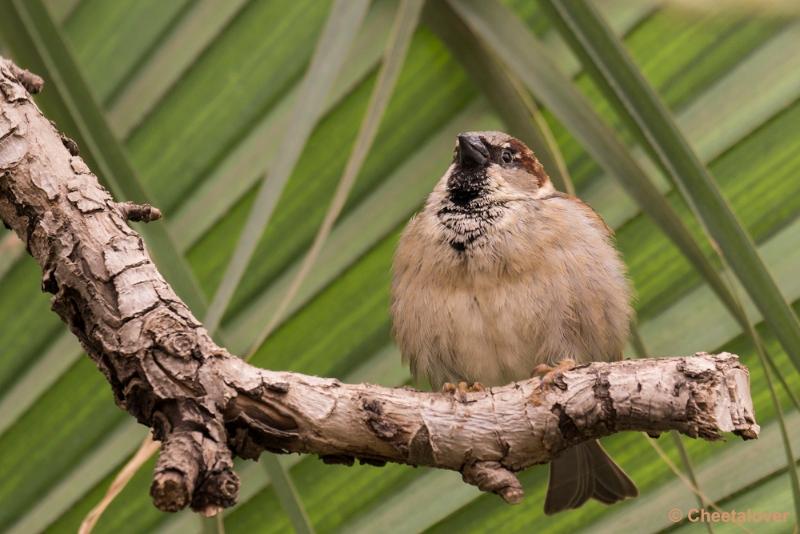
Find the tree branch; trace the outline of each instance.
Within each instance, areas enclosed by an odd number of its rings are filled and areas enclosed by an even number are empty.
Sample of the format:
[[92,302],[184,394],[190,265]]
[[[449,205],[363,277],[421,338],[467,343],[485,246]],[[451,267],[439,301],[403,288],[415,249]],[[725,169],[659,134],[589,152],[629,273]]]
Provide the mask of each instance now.
[[52,307],[67,324],[111,384],[117,404],[151,429],[163,445],[150,490],[157,508],[170,512],[188,506],[209,515],[236,502],[239,480],[233,469],[232,455],[255,459],[265,450],[280,453],[317,453],[325,462],[406,463],[460,471],[465,481],[517,503],[523,492],[514,472],[549,461],[570,445],[628,429],[655,433],[672,430],[714,441],[729,431],[748,439],[757,437],[747,371],[732,354],[595,363],[460,397],[364,384],[342,384],[338,380],[253,368],[216,345],[162,277],[149,257],[141,238],[125,220],[151,220],[161,215],[155,208],[115,202],[77,154],[36,107],[26,90],[36,79],[0,57],[0,218],[21,237],[43,270],[42,289],[53,294]]

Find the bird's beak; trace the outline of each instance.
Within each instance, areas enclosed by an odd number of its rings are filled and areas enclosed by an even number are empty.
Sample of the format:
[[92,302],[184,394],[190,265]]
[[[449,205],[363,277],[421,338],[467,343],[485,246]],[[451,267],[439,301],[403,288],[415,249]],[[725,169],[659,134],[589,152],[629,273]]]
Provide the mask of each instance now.
[[458,134],[459,154],[459,162],[462,167],[469,167],[482,165],[489,159],[489,153],[486,147],[479,137],[472,135]]

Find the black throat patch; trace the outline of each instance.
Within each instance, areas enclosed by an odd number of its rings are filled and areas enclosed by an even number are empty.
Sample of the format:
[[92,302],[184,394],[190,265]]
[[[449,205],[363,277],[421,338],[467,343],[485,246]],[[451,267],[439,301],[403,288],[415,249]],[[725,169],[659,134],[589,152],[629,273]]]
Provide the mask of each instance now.
[[455,196],[451,194],[435,214],[443,227],[442,237],[456,252],[463,254],[475,249],[485,246],[488,241],[487,236],[495,220],[502,216],[505,208],[504,203],[493,201],[485,188],[476,194],[470,193],[466,194],[462,193]]
[[451,202],[458,206],[468,206],[469,204],[486,196],[488,187],[488,180],[485,167],[472,169],[471,167],[466,169],[458,168],[454,169],[451,175],[448,179],[447,186],[448,195]]

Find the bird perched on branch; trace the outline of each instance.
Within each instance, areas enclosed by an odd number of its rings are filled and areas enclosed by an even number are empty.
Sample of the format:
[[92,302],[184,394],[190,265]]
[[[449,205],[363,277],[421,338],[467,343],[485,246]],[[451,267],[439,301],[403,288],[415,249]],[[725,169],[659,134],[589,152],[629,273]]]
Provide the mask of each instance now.
[[[423,210],[406,227],[395,255],[392,294],[393,330],[403,356],[416,379],[427,379],[433,387],[461,393],[530,378],[533,370],[543,371],[553,366],[620,359],[629,330],[631,292],[623,262],[615,248],[611,231],[593,210],[577,198],[556,191],[538,159],[524,143],[502,132],[470,132],[459,135],[452,163],[429,196]],[[637,487],[594,440],[568,449],[552,462],[544,512],[549,514],[580,506],[591,497],[608,504],[637,495]]]

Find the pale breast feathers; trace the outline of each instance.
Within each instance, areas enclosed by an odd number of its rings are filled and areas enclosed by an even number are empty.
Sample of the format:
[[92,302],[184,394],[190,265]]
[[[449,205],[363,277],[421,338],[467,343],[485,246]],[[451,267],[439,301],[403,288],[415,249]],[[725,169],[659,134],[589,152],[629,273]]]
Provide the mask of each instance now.
[[478,381],[490,386],[526,378],[538,363],[553,363],[565,357],[579,361],[619,359],[628,331],[630,292],[623,265],[613,245],[609,229],[590,207],[567,195],[553,194],[546,198],[523,202],[506,210],[501,219],[492,224],[486,245],[467,251],[458,251],[447,242],[436,216],[427,208],[405,230],[395,257],[392,302],[395,337],[405,359],[409,360],[414,377],[428,379],[435,388],[447,381]]

